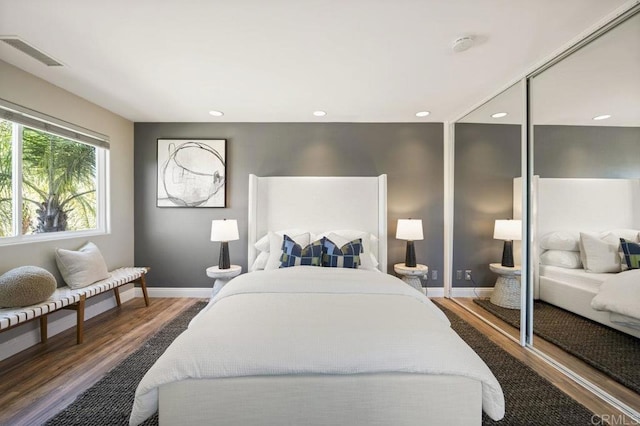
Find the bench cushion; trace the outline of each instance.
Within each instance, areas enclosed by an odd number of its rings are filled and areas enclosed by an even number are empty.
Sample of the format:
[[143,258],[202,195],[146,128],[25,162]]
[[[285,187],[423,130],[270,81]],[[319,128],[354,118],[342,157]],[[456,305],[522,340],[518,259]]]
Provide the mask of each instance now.
[[0,276],[0,307],[21,307],[36,304],[44,301],[48,299],[56,289],[57,285],[55,278],[51,273],[44,269],[36,266],[22,266],[11,270]]

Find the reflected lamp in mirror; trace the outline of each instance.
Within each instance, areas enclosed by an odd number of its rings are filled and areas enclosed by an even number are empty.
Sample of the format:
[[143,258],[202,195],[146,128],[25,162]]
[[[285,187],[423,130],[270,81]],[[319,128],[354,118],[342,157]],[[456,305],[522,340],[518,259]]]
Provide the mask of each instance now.
[[399,219],[397,224],[396,239],[407,240],[405,262],[405,266],[410,267],[416,267],[416,258],[415,254],[414,241],[419,240],[423,240],[423,235],[422,220],[416,219]]
[[521,240],[522,230],[522,225],[521,220],[496,220],[494,230],[494,239],[504,240],[504,245],[501,266],[514,267],[513,250],[513,240]]
[[239,240],[239,235],[237,221],[224,219],[225,220],[212,220],[211,231],[211,241],[217,242],[221,242],[220,250],[219,265],[219,269],[230,269],[230,264],[228,242],[230,241]]

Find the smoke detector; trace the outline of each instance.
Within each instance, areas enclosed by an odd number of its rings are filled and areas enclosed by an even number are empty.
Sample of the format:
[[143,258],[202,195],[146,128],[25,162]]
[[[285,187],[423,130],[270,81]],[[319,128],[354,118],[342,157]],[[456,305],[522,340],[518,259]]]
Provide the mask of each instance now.
[[452,46],[453,51],[456,52],[462,52],[467,50],[473,46],[474,42],[473,38],[469,36],[465,36],[459,38],[455,40]]

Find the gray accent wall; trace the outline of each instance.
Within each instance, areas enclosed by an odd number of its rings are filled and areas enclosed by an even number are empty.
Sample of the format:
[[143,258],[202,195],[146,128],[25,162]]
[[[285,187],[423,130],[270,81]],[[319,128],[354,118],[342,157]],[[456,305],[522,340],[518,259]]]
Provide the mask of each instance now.
[[534,129],[534,173],[543,178],[640,178],[640,127],[567,126],[548,126],[536,125]]
[[[513,203],[513,178],[521,175],[521,125],[457,123],[455,127],[454,223],[453,254],[453,287],[493,287],[497,276],[489,270],[489,263],[501,262],[503,242],[492,238],[495,219],[512,219]],[[464,270],[471,270],[473,281],[464,280]],[[457,270],[463,271],[462,279],[457,279]]]
[[[211,219],[238,219],[240,240],[229,243],[231,263],[240,265],[247,271],[248,176],[252,173],[261,176],[367,176],[388,175],[388,266],[391,273],[393,264],[404,261],[405,243],[394,238],[398,218],[419,218],[423,220],[425,240],[415,242],[418,262],[438,271],[438,279],[428,281],[428,286],[442,286],[443,244],[443,123],[135,123],[135,260],[138,265],[151,266],[147,284],[152,287],[211,287],[214,281],[205,275],[206,267],[218,264],[219,244],[209,241]],[[227,208],[156,208],[156,145],[159,138],[227,139]],[[340,206],[318,206],[336,215],[340,215]]]

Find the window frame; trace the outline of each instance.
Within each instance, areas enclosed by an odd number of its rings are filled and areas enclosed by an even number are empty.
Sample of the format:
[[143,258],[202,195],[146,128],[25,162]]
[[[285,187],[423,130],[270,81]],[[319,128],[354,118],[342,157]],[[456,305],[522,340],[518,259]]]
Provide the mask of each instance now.
[[[109,183],[109,141],[108,137],[27,109],[0,99],[0,118],[12,123],[12,216],[12,227],[13,235],[0,238],[0,246],[6,246],[29,243],[87,237],[101,235],[106,235],[110,233]],[[23,201],[22,186],[22,165],[23,131],[25,127],[41,132],[47,132],[66,139],[94,147],[96,155],[96,170],[95,174],[96,188],[96,227],[91,229],[31,234],[22,234],[21,223]],[[28,125],[35,120],[41,123],[40,127]],[[83,136],[80,138],[69,137],[74,134]],[[24,116],[24,121],[20,120],[20,115]],[[91,143],[92,138],[98,142]]]

